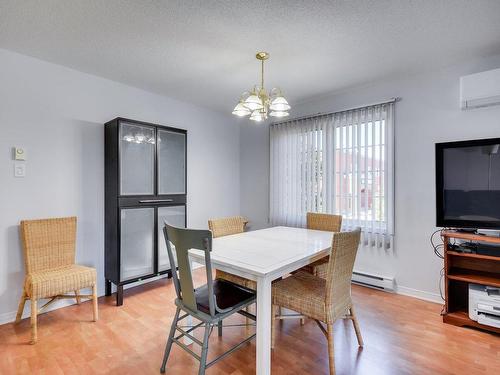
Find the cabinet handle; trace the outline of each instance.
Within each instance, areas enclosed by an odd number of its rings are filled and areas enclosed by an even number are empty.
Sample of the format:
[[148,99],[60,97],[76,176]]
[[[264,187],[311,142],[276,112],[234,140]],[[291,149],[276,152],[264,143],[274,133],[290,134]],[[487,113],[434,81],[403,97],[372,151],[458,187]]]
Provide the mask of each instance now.
[[173,199],[152,199],[148,200],[139,200],[139,203],[160,203],[173,202]]

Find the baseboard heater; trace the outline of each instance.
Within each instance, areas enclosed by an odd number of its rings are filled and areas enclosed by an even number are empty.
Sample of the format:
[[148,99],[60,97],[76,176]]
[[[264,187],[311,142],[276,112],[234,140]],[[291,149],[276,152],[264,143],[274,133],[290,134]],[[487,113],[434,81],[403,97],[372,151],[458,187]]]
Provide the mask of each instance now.
[[373,288],[390,292],[394,292],[394,278],[385,277],[366,273],[359,272],[353,271],[352,282],[356,284]]

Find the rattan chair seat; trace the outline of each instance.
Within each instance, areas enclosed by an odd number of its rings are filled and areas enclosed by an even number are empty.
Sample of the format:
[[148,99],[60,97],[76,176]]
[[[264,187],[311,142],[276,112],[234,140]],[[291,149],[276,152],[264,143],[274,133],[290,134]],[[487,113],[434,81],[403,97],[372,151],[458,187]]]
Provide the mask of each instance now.
[[36,272],[28,275],[27,274],[25,288],[27,295],[31,298],[44,298],[66,293],[70,291],[79,290],[90,286],[96,284],[96,269],[75,264],[73,265],[63,266],[48,270]]

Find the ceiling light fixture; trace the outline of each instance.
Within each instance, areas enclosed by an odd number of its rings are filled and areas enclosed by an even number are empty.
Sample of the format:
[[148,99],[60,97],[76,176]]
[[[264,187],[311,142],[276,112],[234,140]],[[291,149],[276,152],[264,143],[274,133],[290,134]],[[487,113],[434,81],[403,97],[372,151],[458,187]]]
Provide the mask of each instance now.
[[254,86],[253,90],[245,92],[241,95],[239,103],[237,104],[232,113],[233,114],[240,117],[244,117],[250,115],[250,120],[259,122],[265,120],[270,116],[280,118],[288,116],[288,112],[291,107],[283,96],[281,90],[278,88],[273,88],[268,94],[264,87],[264,61],[269,58],[269,53],[265,52],[258,52],[255,57],[261,61],[261,82],[260,86]]

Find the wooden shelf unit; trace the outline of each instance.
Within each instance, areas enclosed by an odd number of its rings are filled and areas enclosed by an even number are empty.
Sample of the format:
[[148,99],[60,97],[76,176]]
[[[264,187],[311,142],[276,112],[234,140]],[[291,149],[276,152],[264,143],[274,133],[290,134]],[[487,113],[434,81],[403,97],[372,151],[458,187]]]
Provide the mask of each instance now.
[[458,252],[449,249],[450,240],[456,239],[477,242],[500,244],[500,237],[496,237],[450,231],[442,231],[442,236],[444,244],[445,309],[443,316],[443,322],[459,326],[467,326],[474,327],[493,332],[500,333],[500,329],[493,327],[480,324],[470,319],[468,312],[468,285],[470,283],[500,287],[500,257],[485,255]]

